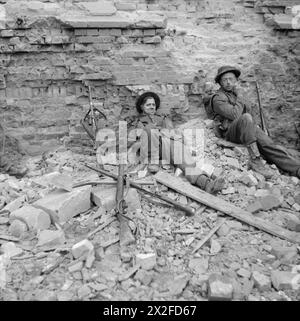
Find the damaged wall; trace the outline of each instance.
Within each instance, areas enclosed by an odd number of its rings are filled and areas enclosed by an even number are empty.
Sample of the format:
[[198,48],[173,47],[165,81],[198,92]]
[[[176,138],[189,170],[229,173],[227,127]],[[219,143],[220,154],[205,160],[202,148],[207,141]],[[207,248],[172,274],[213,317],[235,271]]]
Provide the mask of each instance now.
[[0,45],[1,67],[0,92],[3,124],[20,141],[26,151],[32,154],[50,149],[65,141],[71,146],[90,144],[78,121],[88,109],[88,93],[85,84],[91,84],[96,105],[108,115],[110,126],[120,115],[124,116],[133,111],[135,98],[140,90],[150,89],[161,93],[163,108],[191,117],[204,114],[201,96],[204,83],[212,80],[218,67],[225,63],[235,64],[243,69],[242,90],[246,90],[253,103],[257,102],[254,87],[250,81],[256,79],[260,81],[264,106],[266,107],[272,134],[278,140],[294,147],[298,138],[294,124],[299,120],[300,91],[299,82],[299,31],[286,24],[281,27],[271,19],[284,12],[291,14],[286,7],[294,5],[296,1],[260,1],[214,0],[208,1],[150,0],[120,1],[51,1],[1,1],[0,18]]

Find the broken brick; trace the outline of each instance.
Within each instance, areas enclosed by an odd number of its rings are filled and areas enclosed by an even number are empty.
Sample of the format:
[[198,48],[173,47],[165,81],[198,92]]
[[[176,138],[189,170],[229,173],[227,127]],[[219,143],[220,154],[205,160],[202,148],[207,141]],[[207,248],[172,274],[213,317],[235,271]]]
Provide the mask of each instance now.
[[268,195],[266,196],[261,198],[260,200],[263,210],[267,211],[268,210],[279,207],[281,204],[281,202],[279,198],[273,195]]
[[17,219],[14,219],[9,228],[9,233],[14,236],[19,238],[20,237],[28,230],[27,225],[27,224]]
[[287,221],[286,225],[289,230],[297,232],[300,232],[300,220],[296,217],[294,218],[289,218]]
[[231,300],[233,296],[233,286],[230,281],[227,277],[216,274],[211,274],[208,280],[208,296],[209,300]]
[[46,212],[41,209],[38,209],[30,205],[28,205],[14,211],[10,214],[10,220],[12,221],[16,219],[20,220],[27,224],[27,225],[29,229],[40,230],[48,229],[50,227],[51,221],[49,216]]
[[40,208],[49,214],[54,222],[61,223],[65,223],[71,218],[89,209],[91,205],[90,200],[91,186],[85,186],[83,187],[75,188],[70,192],[65,192],[58,190],[37,201],[33,204],[36,208]]
[[63,231],[61,230],[55,230],[57,231],[51,230],[44,230],[40,232],[38,236],[38,241],[37,246],[42,247],[51,248],[49,249],[56,248],[56,247],[65,243],[65,236]]
[[297,274],[285,271],[280,271],[276,270],[271,272],[271,276],[272,284],[276,290],[298,290],[300,287],[300,274]]
[[22,249],[17,247],[14,242],[7,242],[3,244],[2,243],[1,250],[6,256],[10,258],[13,257],[18,256],[23,253],[23,251]]
[[93,251],[94,250],[94,246],[93,245],[89,240],[85,239],[79,242],[74,245],[73,245],[72,249],[72,253],[74,257],[74,258],[78,258],[85,254],[87,254]]
[[271,290],[271,279],[265,275],[257,271],[253,271],[252,276],[253,281],[254,279],[254,284],[256,288],[257,288],[261,291],[266,291]]
[[149,253],[143,254],[145,253],[140,253],[136,255],[136,264],[141,266],[141,268],[146,270],[150,270],[154,268],[156,264],[156,254],[154,253]]

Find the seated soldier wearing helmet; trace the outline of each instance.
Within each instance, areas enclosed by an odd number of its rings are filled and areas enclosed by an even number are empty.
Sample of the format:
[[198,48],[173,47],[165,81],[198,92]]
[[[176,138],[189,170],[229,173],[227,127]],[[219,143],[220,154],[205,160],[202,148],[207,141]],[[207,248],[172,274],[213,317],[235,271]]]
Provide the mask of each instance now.
[[139,114],[139,115],[135,121],[131,126],[134,128],[138,128],[143,129],[140,138],[141,145],[140,152],[140,156],[143,163],[149,164],[148,169],[153,172],[158,172],[160,160],[164,160],[164,163],[168,162],[173,165],[179,168],[184,172],[187,179],[193,184],[210,193],[215,193],[221,190],[224,186],[224,178],[219,178],[214,180],[205,175],[192,170],[196,168],[196,163],[192,156],[190,151],[178,135],[171,134],[170,130],[174,128],[171,119],[165,115],[158,114],[158,110],[160,106],[160,98],[155,92],[146,92],[139,96],[136,102],[136,108]]
[[300,178],[300,160],[293,157],[287,152],[285,148],[275,144],[271,138],[260,128],[255,123],[244,98],[238,94],[236,87],[241,71],[235,67],[229,66],[222,66],[219,69],[215,78],[216,83],[220,84],[220,89],[212,97],[210,102],[213,113],[213,118],[219,122],[219,128],[223,138],[234,143],[242,144],[246,146],[248,150],[250,158],[249,163],[249,167],[261,174],[266,178],[270,178],[273,176],[272,172],[262,161],[262,156],[267,162],[275,164],[280,169],[294,176]]

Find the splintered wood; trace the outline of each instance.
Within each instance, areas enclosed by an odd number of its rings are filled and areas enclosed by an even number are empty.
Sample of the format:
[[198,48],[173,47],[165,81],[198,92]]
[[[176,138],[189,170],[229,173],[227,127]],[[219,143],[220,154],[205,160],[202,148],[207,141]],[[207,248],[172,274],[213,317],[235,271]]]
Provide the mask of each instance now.
[[298,233],[289,231],[277,225],[270,222],[264,220],[258,217],[254,217],[251,213],[236,206],[222,199],[212,195],[194,186],[187,182],[185,182],[181,179],[173,176],[167,173],[160,171],[155,175],[155,179],[160,183],[192,199],[210,207],[234,218],[242,222],[273,235],[289,241],[293,243],[300,243],[300,234]]

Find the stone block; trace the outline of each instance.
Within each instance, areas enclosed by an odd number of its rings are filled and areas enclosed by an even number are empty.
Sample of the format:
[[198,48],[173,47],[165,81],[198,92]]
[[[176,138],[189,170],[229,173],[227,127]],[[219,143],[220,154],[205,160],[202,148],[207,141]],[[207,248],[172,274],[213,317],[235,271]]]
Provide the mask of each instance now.
[[1,252],[3,252],[6,256],[10,258],[13,257],[18,256],[23,253],[23,251],[22,249],[17,247],[14,242],[7,242],[3,244],[2,244],[1,248]]
[[115,5],[117,9],[117,10],[124,11],[135,11],[136,9],[136,4],[132,3],[127,3],[119,2],[115,4]]
[[30,205],[28,205],[14,211],[10,214],[10,220],[12,221],[16,219],[17,219],[25,223],[29,229],[38,230],[42,230],[47,229],[50,227],[51,221],[49,216],[44,210],[36,208]]
[[117,10],[113,3],[109,1],[100,0],[96,2],[82,2],[78,3],[79,8],[83,9],[88,12],[89,15],[96,16],[111,16],[115,14]]
[[22,221],[16,219],[14,220],[13,220],[9,228],[9,233],[13,236],[18,238],[20,237],[28,230],[27,225],[27,224]]
[[266,291],[271,290],[271,279],[265,275],[257,271],[253,271],[252,276],[252,278],[254,282],[254,286],[260,291]]
[[[112,210],[116,205],[116,200],[115,202],[116,194],[116,187],[109,188],[101,187],[95,187],[92,191],[92,199],[95,204],[99,206],[103,207],[108,211]],[[139,209],[141,209],[140,198],[139,194],[138,193],[135,189],[131,188],[130,187],[125,197],[125,201],[128,207],[128,211],[135,211]]]
[[258,181],[257,180],[252,174],[248,173],[249,174],[243,174],[243,175],[239,177],[239,181],[246,185],[252,187],[250,186],[254,186],[258,185]]
[[261,202],[259,200],[255,200],[254,202],[247,206],[246,210],[247,208],[247,212],[248,211],[252,213],[256,213],[262,210],[263,209],[262,206]]
[[157,44],[161,43],[161,37],[157,35],[153,37],[145,37],[143,40],[144,43],[147,44]]
[[272,246],[271,254],[273,254],[277,259],[281,260],[281,262],[289,264],[290,263],[294,262],[297,258],[297,247],[295,246],[288,247],[280,246],[275,244],[275,245]]
[[285,271],[280,271],[276,270],[271,272],[271,279],[273,287],[277,290],[299,290],[300,286],[300,274],[293,273]]
[[91,193],[91,186],[85,186],[83,187],[75,188],[70,192],[56,191],[33,203],[34,207],[42,209],[50,215],[53,222],[64,223],[68,221],[71,218],[89,209],[91,205],[90,197]]
[[44,230],[40,232],[38,236],[38,241],[37,246],[40,247],[45,247],[48,249],[52,249],[64,244],[65,242],[65,236],[63,231],[61,230]]
[[240,165],[237,159],[229,157],[224,158],[226,159],[227,165],[233,168],[238,169],[240,168]]
[[154,268],[156,264],[156,254],[154,253],[140,253],[136,255],[136,264],[141,266],[141,268],[146,270],[150,270]]
[[66,190],[67,191],[72,191],[73,182],[72,177],[66,174],[62,174],[58,172],[54,172],[46,175],[44,175],[44,177],[49,183],[57,188]]
[[261,198],[260,201],[263,210],[267,211],[271,209],[279,207],[281,204],[281,199],[273,195],[268,195],[266,196]]
[[74,245],[73,245],[72,249],[72,253],[74,257],[74,258],[78,258],[85,254],[87,254],[90,252],[94,251],[94,247],[92,243],[89,240],[85,239],[79,242]]
[[83,262],[81,261],[77,262],[74,262],[76,263],[72,264],[68,267],[68,271],[71,273],[77,272],[82,270],[83,266]]
[[20,208],[26,201],[26,196],[24,195],[22,196],[21,196],[17,198],[5,206],[2,210],[5,211],[3,210],[7,211],[12,212]]
[[193,270],[195,273],[200,274],[205,274],[207,272],[209,264],[208,259],[196,258],[192,258],[189,262],[189,268]]
[[233,286],[228,278],[217,274],[211,274],[208,280],[208,296],[209,300],[214,300],[212,301],[219,300],[232,300],[233,294]]
[[300,220],[296,217],[294,218],[289,218],[286,223],[287,228],[292,231],[299,232],[300,232]]

